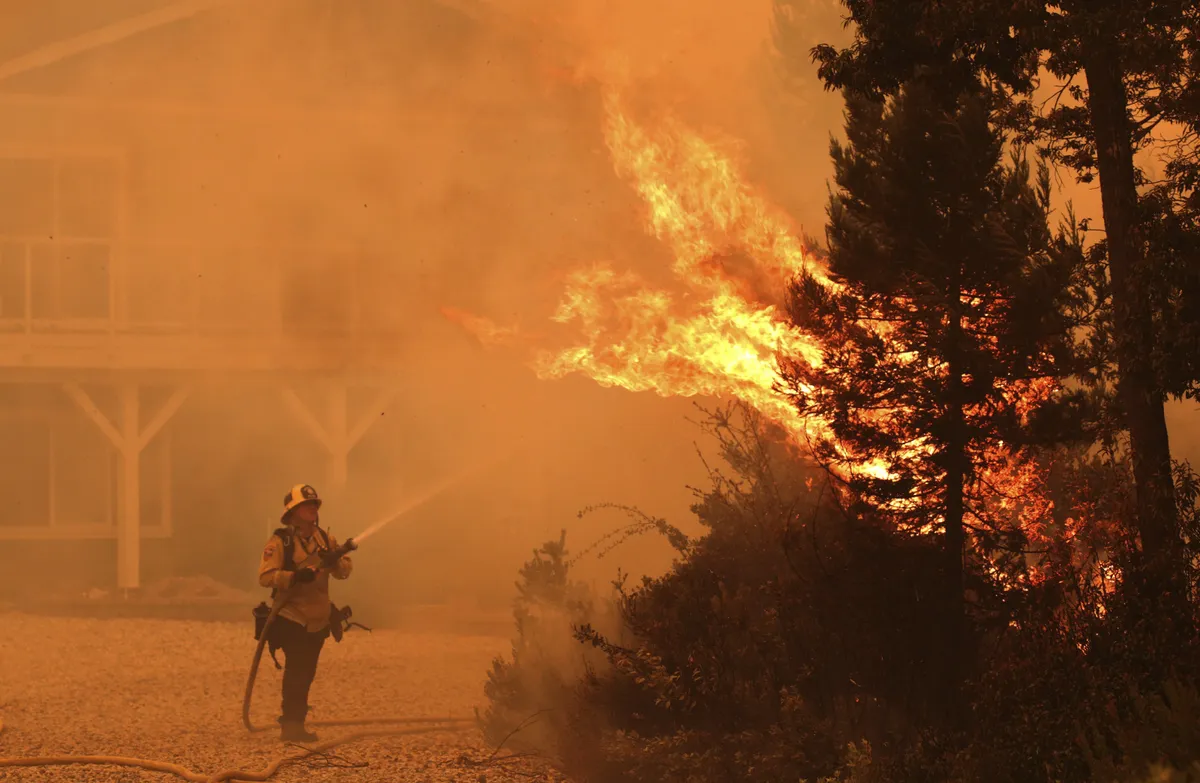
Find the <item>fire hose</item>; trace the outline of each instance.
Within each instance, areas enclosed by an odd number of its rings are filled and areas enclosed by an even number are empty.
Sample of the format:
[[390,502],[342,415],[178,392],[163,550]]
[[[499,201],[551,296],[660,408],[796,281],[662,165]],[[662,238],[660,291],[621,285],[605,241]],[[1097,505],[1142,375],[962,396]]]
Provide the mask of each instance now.
[[[204,775],[178,765],[160,761],[127,757],[100,755],[64,755],[18,758],[0,758],[0,767],[35,767],[77,765],[102,765],[131,767],[171,774],[194,783],[220,783],[234,780],[267,781],[286,765],[302,762],[311,755],[323,753],[336,746],[364,738],[416,734],[437,731],[462,731],[473,721],[469,718],[398,717],[312,722],[313,726],[342,726],[392,724],[408,724],[414,727],[359,732],[308,748],[302,755],[277,759],[261,771],[230,770]],[[265,728],[254,726],[249,715],[252,692],[263,650],[267,643],[269,629],[290,595],[290,588],[277,593],[260,633],[246,685],[243,703],[243,724],[250,733],[262,732]],[[387,524],[428,501],[459,481],[476,468],[447,479],[408,501],[394,513],[380,520],[356,537],[349,539],[337,550],[338,558],[357,548],[357,543]],[[300,566],[321,569],[318,552],[306,559]],[[316,566],[312,562],[315,557],[319,561]]]
[[[249,733],[263,732],[267,727],[255,726],[249,717],[254,684],[264,649],[268,641],[270,627],[290,597],[293,588],[286,588],[278,592],[260,631],[245,689],[242,707],[242,722]],[[398,724],[444,724],[446,728],[469,723],[471,719],[457,718],[408,717],[404,718],[371,718],[335,721],[313,721],[312,726],[332,726]],[[357,549],[356,543],[352,537],[327,556],[330,563],[336,563],[340,558]],[[321,563],[319,551],[298,564],[299,568],[310,567],[317,571],[332,568]]]
[[[334,747],[365,738],[419,734],[437,731],[464,730],[471,721],[465,718],[408,717],[404,718],[372,718],[352,720],[313,722],[314,726],[346,726],[376,724],[410,724],[409,728],[358,732],[304,749],[302,754],[278,758],[259,771],[231,769],[209,774],[199,773],[177,764],[157,760],[105,755],[60,755],[17,758],[0,758],[0,767],[34,767],[90,765],[130,767],[174,775],[192,783],[224,783],[228,781],[267,781],[285,766],[304,762],[309,757],[326,753]],[[261,732],[264,728],[254,726],[250,719],[250,704],[257,672],[268,637],[268,630],[291,594],[290,588],[278,592],[260,633],[245,691],[242,714],[243,723],[249,732]],[[333,563],[358,547],[352,538],[326,557]],[[300,567],[312,567],[316,570],[330,567],[319,562],[319,552],[301,562]]]
[[[260,631],[245,690],[242,708],[242,721],[247,730],[252,733],[264,730],[266,728],[254,726],[250,718],[250,707],[254,684],[264,648],[268,642],[270,629],[280,611],[290,598],[293,588],[289,587],[277,592],[263,626]],[[333,563],[358,547],[352,537],[338,548],[330,559]],[[297,565],[299,568],[310,567],[318,571],[328,568],[318,560],[319,553],[315,553]]]
[[[335,551],[338,557],[329,559],[334,563],[343,556],[356,549],[359,543],[384,526],[421,506],[481,467],[473,467],[448,477],[421,493],[409,498],[400,508],[380,519],[358,535],[350,538]],[[265,727],[257,727],[252,723],[249,713],[253,688],[270,627],[290,595],[290,588],[277,593],[259,635],[245,691],[242,708],[243,724],[250,733],[264,731]],[[472,722],[467,718],[373,718],[360,720],[331,722],[312,722],[314,726],[354,725],[411,723],[457,725],[464,725]],[[314,553],[300,563],[298,567],[315,567],[318,571],[322,566],[319,553]]]

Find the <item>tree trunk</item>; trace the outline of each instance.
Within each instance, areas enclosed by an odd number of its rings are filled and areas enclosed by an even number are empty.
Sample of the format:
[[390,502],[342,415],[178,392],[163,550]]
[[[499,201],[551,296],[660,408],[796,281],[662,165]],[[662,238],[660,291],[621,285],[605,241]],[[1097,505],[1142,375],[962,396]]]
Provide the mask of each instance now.
[[[965,540],[963,519],[965,511],[964,497],[965,461],[964,449],[954,443],[948,450],[947,461],[945,508],[945,535],[944,539],[947,574],[947,585],[953,613],[956,618],[962,616],[964,605],[965,580],[964,575],[964,550]],[[958,407],[953,415],[961,430],[962,410]],[[961,640],[955,638],[956,643]]]
[[1164,410],[1165,395],[1156,380],[1151,358],[1155,344],[1140,237],[1131,126],[1127,114],[1127,97],[1119,51],[1114,42],[1116,37],[1095,35],[1084,40],[1083,58],[1089,91],[1089,106],[1095,142],[1110,266],[1118,375],[1118,395],[1129,430],[1136,492],[1137,524],[1144,556],[1145,577],[1165,590],[1178,583],[1181,574],[1177,565],[1178,535],[1169,443]]
[[[964,488],[966,455],[960,438],[954,438],[960,442],[950,444],[948,450],[945,483],[945,548],[947,604],[947,665],[946,674],[949,681],[949,716],[952,720],[962,717],[966,704],[962,688],[967,676],[970,657],[965,610],[964,549],[965,544],[964,523]],[[963,409],[955,402],[951,423],[961,434],[963,427]]]
[[969,656],[965,610],[964,547],[965,484],[969,464],[964,407],[963,360],[963,332],[959,284],[954,280],[955,301],[950,302],[946,352],[948,371],[946,439],[945,443],[944,550],[946,574],[948,638],[947,674],[950,681],[949,716],[952,720],[961,717],[966,707],[962,686],[966,678]]

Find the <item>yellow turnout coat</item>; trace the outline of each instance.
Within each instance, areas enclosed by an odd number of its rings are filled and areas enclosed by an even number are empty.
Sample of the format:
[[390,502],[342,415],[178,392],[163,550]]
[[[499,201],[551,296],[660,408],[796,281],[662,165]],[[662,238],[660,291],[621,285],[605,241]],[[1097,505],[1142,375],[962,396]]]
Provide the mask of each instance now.
[[[264,549],[259,569],[259,581],[261,586],[282,591],[292,587],[294,571],[284,570],[285,562],[284,537],[289,538],[292,551],[292,561],[295,568],[319,551],[336,549],[339,545],[336,539],[317,526],[308,538],[302,538],[294,527],[288,527],[282,536],[279,530],[271,536]],[[332,570],[321,569],[313,582],[296,585],[279,611],[279,616],[301,624],[310,632],[318,632],[328,626],[330,618],[329,580],[331,575],[337,579],[347,579],[352,570],[352,562],[349,556],[342,556]],[[320,564],[314,559],[314,567]]]

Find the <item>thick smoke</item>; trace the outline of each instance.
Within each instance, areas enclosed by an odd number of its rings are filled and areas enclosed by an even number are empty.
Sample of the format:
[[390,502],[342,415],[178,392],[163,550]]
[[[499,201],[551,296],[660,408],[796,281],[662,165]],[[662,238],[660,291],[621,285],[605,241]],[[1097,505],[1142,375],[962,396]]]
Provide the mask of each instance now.
[[[331,495],[325,519],[343,537],[364,528],[411,493],[468,463],[501,456],[500,465],[387,527],[361,551],[359,578],[345,588],[364,603],[466,601],[507,595],[515,568],[531,548],[566,526],[575,549],[624,520],[614,516],[575,520],[575,509],[605,500],[633,504],[687,524],[688,485],[703,482],[688,403],[600,389],[584,379],[539,383],[516,354],[486,352],[440,314],[442,305],[468,309],[502,321],[536,325],[552,311],[564,271],[601,259],[646,268],[662,262],[661,251],[643,235],[638,202],[614,175],[603,144],[598,82],[618,80],[650,115],[667,110],[730,137],[770,136],[768,6],[698,11],[683,4],[573,4],[565,15],[550,4],[288,2],[227,3],[41,64],[5,79],[3,147],[100,156],[59,198],[77,203],[76,221],[45,247],[56,256],[57,313],[78,299],[106,316],[107,257],[88,261],[81,246],[61,244],[79,233],[111,238],[133,280],[117,310],[145,327],[175,324],[287,330],[292,350],[330,358],[320,328],[344,321],[355,305],[369,337],[350,347],[351,357],[382,356],[402,369],[395,397],[376,411],[369,391],[350,393],[350,419],[378,418],[351,455],[347,489]],[[246,587],[283,490],[298,480],[329,488],[329,460],[306,426],[281,403],[278,385],[289,384],[319,419],[325,414],[327,391],[319,379],[208,374],[142,461],[144,524],[157,524],[161,441],[170,440],[173,535],[143,541],[143,581],[178,573],[204,573]],[[112,514],[111,475],[120,465],[99,431],[53,382],[5,400],[21,416],[36,408],[54,425],[56,519],[80,523]],[[89,4],[5,7],[3,62],[9,62],[159,8],[168,3]],[[107,586],[113,581],[113,543],[23,542],[29,569],[5,577],[8,591]],[[605,583],[619,563],[634,574],[662,569],[671,550],[649,540],[629,543],[613,560],[580,565],[583,577]],[[3,208],[13,221],[28,211],[35,174],[6,177]],[[43,462],[42,430],[9,433],[13,462]],[[85,387],[114,423],[120,408],[103,381]],[[36,572],[70,560],[63,584],[39,585]],[[168,389],[143,389],[147,420]],[[16,151],[4,161],[11,174],[25,165]],[[146,382],[166,386],[177,379],[147,376]]]
[[[440,312],[447,305],[536,330],[553,310],[563,273],[581,264],[607,260],[646,272],[665,262],[664,251],[645,237],[639,203],[614,173],[603,142],[600,86],[619,87],[643,122],[671,114],[732,147],[748,174],[809,233],[820,235],[830,170],[827,141],[841,124],[840,97],[822,89],[806,56],[811,45],[847,39],[833,0],[735,3],[634,0],[559,3],[546,0],[272,0],[224,3],[71,53],[73,38],[179,5],[158,0],[18,2],[0,1],[0,68],[36,54],[40,64],[0,78],[0,308],[0,319],[19,315],[25,245],[51,259],[39,265],[35,314],[110,313],[109,269],[133,276],[114,306],[148,333],[171,323],[284,331],[289,351],[335,360],[379,357],[398,369],[396,394],[382,406],[368,389],[350,393],[350,420],[376,419],[350,456],[346,490],[333,493],[324,448],[281,401],[279,385],[290,384],[319,418],[328,404],[322,379],[258,373],[208,373],[169,426],[174,534],[145,542],[143,578],[200,572],[246,587],[284,490],[300,480],[330,489],[325,520],[343,537],[368,526],[411,493],[474,462],[500,457],[498,465],[384,529],[359,553],[360,575],[345,588],[380,615],[399,603],[508,600],[513,572],[529,550],[566,527],[575,550],[622,520],[573,517],[577,508],[606,500],[632,504],[688,527],[689,484],[704,483],[688,403],[600,388],[584,378],[539,383],[518,354],[481,348]],[[79,525],[112,513],[113,449],[51,378],[40,387],[3,386],[3,466],[14,521],[46,518],[52,494],[58,521]],[[2,569],[5,591],[108,585],[113,581],[113,542],[20,542],[22,567]],[[611,560],[581,563],[580,577],[604,584],[619,563],[632,573],[661,571],[671,556],[665,543],[630,542]],[[145,525],[155,524],[164,501],[160,441],[143,458]],[[71,158],[59,185],[60,216],[39,209],[55,197],[44,175],[55,155]],[[322,328],[359,322],[363,336],[347,348],[328,348]],[[87,387],[113,421],[119,411],[101,376]],[[55,493],[33,464],[55,464]],[[147,404],[159,404],[168,389],[146,390]],[[146,382],[165,387],[179,379],[149,375]],[[93,245],[68,242],[78,234],[100,237]]]

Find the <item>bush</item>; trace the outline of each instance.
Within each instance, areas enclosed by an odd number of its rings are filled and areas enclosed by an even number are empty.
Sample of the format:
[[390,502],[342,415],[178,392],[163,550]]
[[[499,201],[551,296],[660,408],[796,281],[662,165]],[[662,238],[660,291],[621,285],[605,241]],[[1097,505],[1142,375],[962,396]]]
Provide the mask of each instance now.
[[[966,660],[950,660],[946,631],[955,605],[944,596],[943,556],[937,539],[902,535],[839,508],[821,470],[804,463],[754,416],[715,412],[708,422],[734,475],[713,471],[711,489],[698,495],[693,509],[707,534],[692,541],[665,522],[630,510],[636,522],[600,543],[610,547],[629,535],[653,531],[666,536],[680,555],[668,573],[631,586],[618,577],[614,602],[600,602],[570,580],[564,538],[544,545],[523,568],[512,661],[495,661],[486,690],[491,704],[481,720],[493,743],[509,738],[550,756],[577,781],[803,781],[829,783],[960,781],[987,783],[1108,781],[1138,783],[1151,773],[1173,782],[1191,779],[1200,746],[1200,699],[1189,683],[1200,682],[1200,651],[1188,637],[1147,624],[1137,592],[1107,580],[1137,549],[1107,527],[1071,537],[1051,529],[1042,536],[1051,544],[1040,557],[1010,557],[999,575],[973,560]],[[1126,498],[1119,465],[1074,466],[1074,478],[1103,494],[1087,500],[1118,515]],[[953,665],[967,674],[965,700],[946,672]]]
[[[486,689],[491,705],[482,719],[491,741],[501,740],[527,717],[552,705],[561,719],[550,733],[519,731],[582,780],[821,780],[852,774],[842,768],[852,743],[893,744],[918,715],[930,721],[941,715],[946,701],[941,636],[947,605],[937,600],[941,561],[936,547],[923,540],[897,539],[847,517],[833,505],[821,471],[798,461],[779,433],[769,433],[756,417],[721,411],[708,421],[734,477],[713,470],[711,490],[698,495],[694,510],[709,532],[694,542],[661,520],[640,516],[633,529],[663,533],[681,555],[669,573],[631,588],[617,580],[617,619],[607,610],[608,629],[596,627],[596,605],[571,587],[561,543],[544,546],[522,571],[513,660],[495,662]],[[569,623],[594,656],[581,664],[545,638]],[[856,779],[865,779],[864,750],[855,751]],[[546,606],[554,606],[555,625],[545,622]],[[528,606],[544,607],[535,624]]]
[[570,580],[565,530],[559,540],[544,543],[521,568],[514,605],[515,634],[511,659],[495,658],[484,688],[489,704],[477,718],[487,742],[555,758],[562,740],[561,732],[555,729],[572,709],[577,684],[587,671],[588,662],[603,663],[599,655],[581,649],[571,641],[572,629],[581,624],[594,622],[605,617],[603,608],[599,609],[587,586]]

